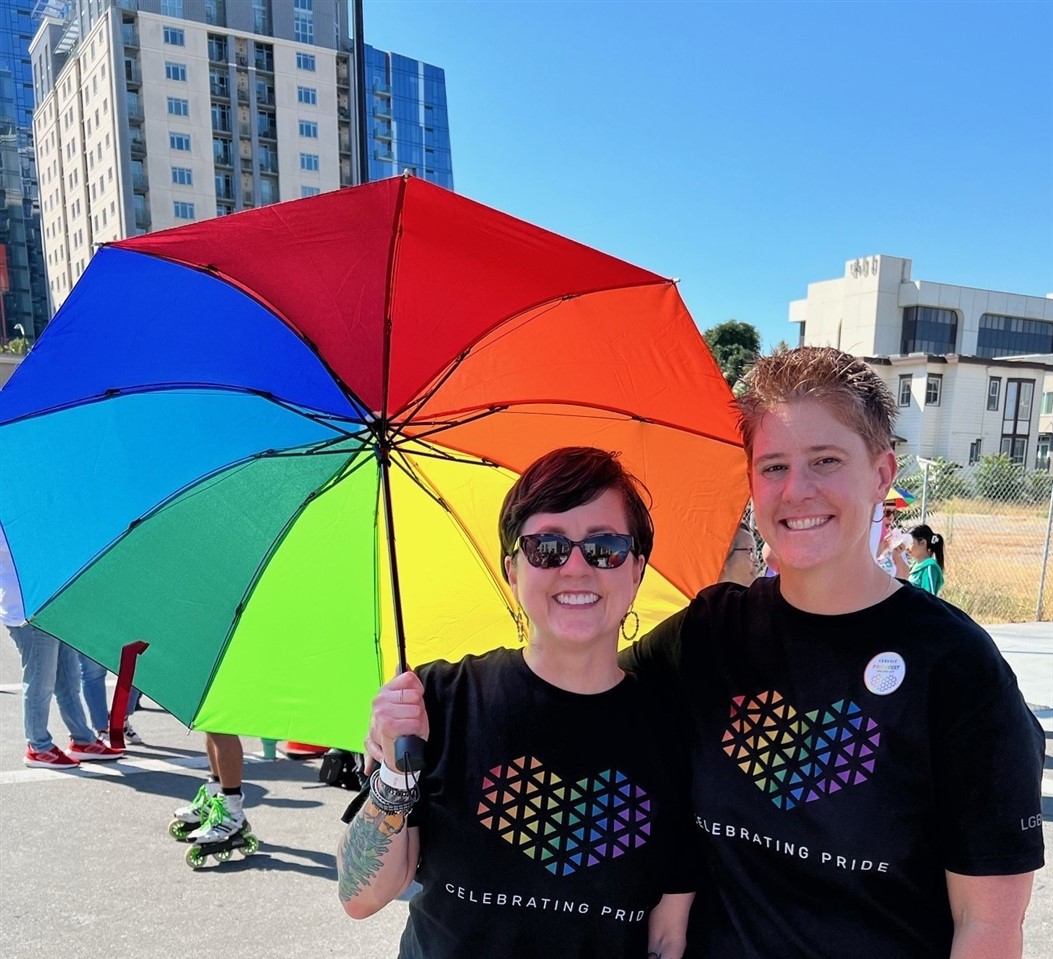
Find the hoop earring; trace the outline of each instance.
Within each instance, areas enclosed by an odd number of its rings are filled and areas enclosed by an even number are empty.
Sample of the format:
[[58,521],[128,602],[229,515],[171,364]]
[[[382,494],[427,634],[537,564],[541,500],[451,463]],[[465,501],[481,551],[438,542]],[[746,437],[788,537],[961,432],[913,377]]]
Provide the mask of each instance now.
[[[622,637],[627,641],[632,641],[638,634],[640,626],[640,620],[638,615],[631,607],[621,621],[620,629]],[[627,633],[625,624],[631,616],[634,621],[634,626],[631,634]]]
[[526,626],[524,613],[521,607],[517,607],[514,617],[519,644],[524,644],[526,637]]

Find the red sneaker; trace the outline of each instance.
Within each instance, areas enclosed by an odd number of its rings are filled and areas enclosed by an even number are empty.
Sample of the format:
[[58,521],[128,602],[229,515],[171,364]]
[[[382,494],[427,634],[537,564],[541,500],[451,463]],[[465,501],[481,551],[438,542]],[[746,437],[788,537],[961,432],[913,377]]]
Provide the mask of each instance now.
[[23,762],[28,767],[67,769],[79,767],[79,762],[60,750],[57,746],[53,745],[49,750],[41,752],[35,751],[28,747]]
[[119,759],[123,754],[123,750],[114,749],[97,739],[94,743],[82,744],[71,742],[68,752],[69,756],[78,761],[106,761]]
[[317,757],[324,755],[327,751],[328,747],[320,746],[293,741],[288,741],[278,748],[287,756],[285,757],[292,759],[303,759]]

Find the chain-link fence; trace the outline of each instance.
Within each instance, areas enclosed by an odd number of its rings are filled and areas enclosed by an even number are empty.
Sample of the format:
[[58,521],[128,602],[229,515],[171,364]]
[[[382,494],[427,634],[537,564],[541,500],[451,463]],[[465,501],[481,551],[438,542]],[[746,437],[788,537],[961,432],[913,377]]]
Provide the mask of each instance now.
[[939,458],[928,460],[902,456],[895,485],[916,497],[913,502],[897,514],[896,525],[907,531],[924,522],[945,539],[946,583],[940,595],[982,624],[1047,620],[1053,613],[1053,571],[1051,567],[1051,522],[1053,518],[1053,474],[1027,471],[1004,455],[983,457],[979,462],[966,468]]

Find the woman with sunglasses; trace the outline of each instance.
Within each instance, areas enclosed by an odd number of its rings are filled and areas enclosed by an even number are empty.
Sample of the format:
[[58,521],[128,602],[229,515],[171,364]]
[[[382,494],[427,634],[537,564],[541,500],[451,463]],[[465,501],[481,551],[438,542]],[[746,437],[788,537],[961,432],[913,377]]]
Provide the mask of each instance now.
[[869,531],[897,467],[890,443],[896,402],[881,379],[866,363],[833,348],[804,347],[761,358],[754,364],[739,402],[757,530],[778,556],[780,575],[743,587],[728,583],[712,586],[628,651],[623,662],[692,712],[694,807],[715,893],[697,898],[685,954],[724,959],[842,959],[991,959],[1020,959],[1022,919],[1030,897],[1033,873],[1043,862],[1041,819],[1042,730],[1020,695],[1015,677],[986,633],[959,610],[886,574],[874,561]]
[[[617,639],[628,617],[652,548],[653,525],[638,482],[610,453],[590,448],[566,448],[545,455],[525,470],[505,498],[498,522],[504,573],[519,606],[520,649],[498,649],[454,663],[436,662],[394,678],[375,697],[368,750],[383,761],[337,851],[341,901],[354,919],[370,916],[418,880],[423,888],[412,900],[399,954],[402,959],[445,957],[681,957],[694,881],[691,826],[687,808],[686,759],[673,737],[654,737],[655,730],[675,727],[659,692],[646,692],[617,666]],[[418,781],[394,770],[394,739],[415,734],[427,740],[425,771]]]

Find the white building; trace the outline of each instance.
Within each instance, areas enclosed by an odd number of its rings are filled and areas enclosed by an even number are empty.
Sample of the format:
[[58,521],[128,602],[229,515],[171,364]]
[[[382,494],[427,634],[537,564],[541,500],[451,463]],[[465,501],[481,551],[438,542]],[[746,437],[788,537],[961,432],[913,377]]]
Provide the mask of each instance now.
[[975,462],[981,455],[1004,452],[1029,469],[1049,469],[1053,405],[1053,296],[1039,297],[962,287],[911,279],[911,260],[877,254],[847,261],[842,278],[808,284],[807,298],[790,303],[789,320],[800,325],[799,343],[811,345],[832,345],[868,360],[891,387],[900,405],[897,452],[944,458],[963,464]]

